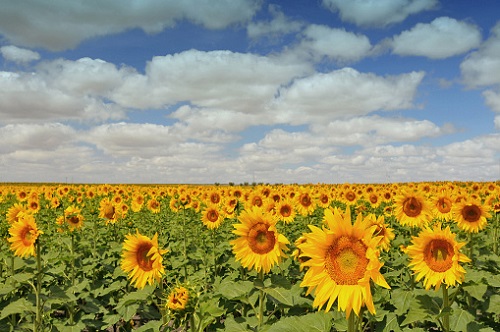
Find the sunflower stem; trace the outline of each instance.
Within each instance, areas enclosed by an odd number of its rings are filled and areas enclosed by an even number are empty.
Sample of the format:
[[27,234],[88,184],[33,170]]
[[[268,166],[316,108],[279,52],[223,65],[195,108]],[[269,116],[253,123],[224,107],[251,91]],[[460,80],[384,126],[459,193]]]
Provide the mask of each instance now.
[[42,321],[42,311],[41,313],[42,308],[40,295],[41,293],[42,271],[41,264],[41,250],[39,240],[38,238],[35,242],[36,254],[36,263],[37,267],[36,282],[35,293],[36,309],[36,313],[34,325],[34,331],[38,331],[41,329]]
[[357,331],[356,320],[356,316],[352,311],[347,319],[348,323],[348,327],[347,332],[355,332]]
[[442,311],[444,311],[442,319],[443,330],[446,332],[450,332],[450,309],[449,298],[448,289],[447,285],[443,285],[442,289],[443,295],[443,306]]
[[469,232],[468,235],[468,256],[471,260],[471,264],[473,264],[473,247],[472,249],[473,241],[473,236],[472,232]]
[[[265,294],[263,289],[261,287],[259,294],[259,309],[258,316],[259,326],[258,324],[259,329],[261,328],[263,321],[264,312],[265,302]],[[261,281],[263,285],[264,283],[264,271],[261,269],[259,272],[259,278]]]
[[499,225],[500,213],[496,213],[495,218],[495,223],[493,226],[493,251],[495,255],[498,255],[498,237],[499,237],[498,233]]
[[186,242],[187,236],[185,226],[186,228],[186,214],[184,206],[183,209],[183,225],[182,229],[183,235],[183,246],[184,266],[184,281],[187,281],[187,246]]

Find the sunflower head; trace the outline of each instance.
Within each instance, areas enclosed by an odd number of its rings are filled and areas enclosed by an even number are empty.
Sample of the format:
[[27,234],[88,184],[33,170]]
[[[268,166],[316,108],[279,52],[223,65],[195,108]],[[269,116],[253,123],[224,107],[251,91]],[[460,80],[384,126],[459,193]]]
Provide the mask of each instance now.
[[163,259],[162,255],[169,251],[160,249],[158,243],[158,234],[156,233],[151,240],[146,236],[142,235],[137,231],[136,235],[130,234],[127,235],[123,245],[121,267],[124,272],[127,273],[129,278],[136,288],[141,289],[147,284],[152,284],[161,280],[161,277],[164,273],[164,267],[162,263]]
[[430,205],[427,202],[423,195],[416,191],[408,189],[409,190],[402,190],[400,194],[395,197],[395,202],[396,208],[395,210],[396,216],[402,226],[419,227],[425,226],[432,218],[431,212],[432,212]]
[[324,213],[324,222],[325,226],[321,229],[313,225],[309,225],[311,233],[303,234],[305,241],[297,245],[301,252],[300,257],[310,258],[300,265],[308,268],[300,286],[308,287],[307,294],[314,293],[315,298],[312,306],[321,308],[325,306],[325,311],[329,311],[336,299],[340,310],[346,311],[347,318],[353,309],[358,316],[362,306],[366,306],[371,313],[375,313],[371,291],[371,281],[383,287],[390,288],[379,271],[383,264],[378,260],[379,254],[377,247],[381,237],[373,237],[375,226],[371,226],[371,222],[365,219],[359,213],[353,225],[351,221],[351,213],[349,207],[344,214],[337,208],[333,210],[327,208]]
[[427,227],[416,237],[412,237],[412,244],[405,249],[411,260],[409,265],[416,275],[416,281],[423,279],[425,289],[429,289],[434,285],[437,291],[442,283],[446,284],[446,287],[453,286],[457,283],[461,283],[464,279],[465,270],[459,263],[471,262],[469,258],[460,252],[460,249],[466,244],[455,241],[455,235],[451,231],[449,226],[441,230],[441,226],[438,222],[433,228]]
[[487,223],[487,218],[491,218],[491,214],[487,210],[481,203],[478,199],[464,199],[459,202],[454,204],[453,211],[454,215],[456,219],[457,225],[461,230],[468,232],[474,232],[476,233],[486,227]]
[[22,257],[35,256],[35,244],[40,234],[44,233],[37,228],[34,216],[30,214],[21,214],[16,222],[12,223],[9,231],[10,237],[6,240],[11,243],[10,247],[16,256]]
[[235,229],[233,233],[239,237],[230,242],[237,261],[241,262],[242,266],[248,269],[254,269],[258,272],[262,271],[267,274],[270,271],[271,267],[280,262],[282,258],[286,256],[284,252],[288,250],[287,245],[289,242],[285,236],[277,232],[276,225],[276,219],[273,214],[259,207],[254,206],[249,209],[242,212],[239,218],[240,223],[234,225]]

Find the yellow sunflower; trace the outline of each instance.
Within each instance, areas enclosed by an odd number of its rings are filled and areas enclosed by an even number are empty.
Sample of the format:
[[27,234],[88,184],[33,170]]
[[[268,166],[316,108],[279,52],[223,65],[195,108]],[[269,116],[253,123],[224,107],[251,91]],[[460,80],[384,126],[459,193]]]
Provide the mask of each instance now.
[[316,207],[316,203],[313,199],[312,195],[308,189],[303,188],[300,192],[296,197],[297,207],[298,213],[304,216],[306,216],[311,215],[314,211]]
[[152,284],[156,281],[160,281],[161,277],[164,273],[164,267],[162,263],[163,259],[162,255],[169,251],[160,249],[158,243],[158,235],[156,232],[152,239],[142,235],[137,231],[136,235],[130,234],[127,235],[123,244],[121,267],[124,272],[127,273],[129,278],[136,288],[141,289],[147,284]]
[[155,198],[154,197],[150,199],[147,204],[148,209],[153,213],[155,213],[155,214],[160,212],[161,206],[160,202]]
[[456,221],[458,227],[462,230],[467,232],[476,233],[486,227],[487,223],[487,218],[491,218],[491,214],[487,210],[477,199],[463,199],[459,202],[454,204],[453,211]]
[[19,220],[13,223],[9,229],[10,237],[6,240],[11,243],[10,247],[16,256],[23,257],[31,256],[35,256],[35,243],[41,233],[42,234],[44,233],[37,228],[34,216],[30,214],[22,214],[19,218]]
[[283,257],[287,257],[283,252],[289,249],[285,246],[290,243],[285,236],[277,232],[276,225],[277,220],[271,213],[267,213],[261,208],[254,206],[242,212],[239,218],[240,223],[234,224],[235,230],[232,232],[238,236],[238,238],[230,242],[237,261],[240,261],[242,266],[248,269],[254,269],[258,272],[268,273],[272,266],[279,263]]
[[449,221],[453,219],[453,209],[452,211],[453,203],[453,199],[450,192],[446,190],[441,190],[435,194],[432,200],[433,204],[433,215],[437,218],[445,221]]
[[30,214],[30,213],[29,209],[25,206],[19,203],[16,203],[10,207],[7,211],[6,218],[8,222],[12,224],[13,223],[18,221],[20,217],[24,214]]
[[62,222],[59,222],[59,224],[62,224],[65,220],[68,225],[70,231],[74,231],[75,229],[79,229],[82,227],[84,218],[81,214],[81,209],[73,205],[71,205],[65,209],[64,216],[64,218],[62,218]]
[[201,220],[204,225],[211,230],[216,229],[220,226],[225,217],[217,205],[213,204],[208,204],[203,210],[201,216]]
[[106,224],[110,223],[114,223],[118,221],[121,217],[121,210],[113,204],[113,202],[108,198],[104,198],[100,201],[99,216],[99,217],[105,219]]
[[431,211],[432,211],[430,206],[424,197],[416,191],[410,190],[402,190],[400,194],[395,197],[395,214],[402,226],[421,227],[426,225],[432,218]]
[[424,278],[423,284],[426,290],[433,286],[438,290],[443,282],[448,287],[460,283],[464,280],[465,269],[459,263],[471,262],[469,258],[460,252],[460,249],[466,244],[455,241],[455,236],[448,227],[441,229],[441,224],[437,223],[433,229],[427,227],[416,237],[412,237],[412,243],[404,250],[410,257],[411,261],[408,266],[417,274],[416,279],[417,282]]
[[301,283],[301,287],[308,287],[307,294],[314,293],[315,297],[313,306],[321,309],[326,304],[325,310],[329,311],[336,299],[340,310],[345,311],[348,318],[352,310],[358,315],[362,306],[366,306],[373,315],[375,311],[370,286],[370,280],[383,287],[390,288],[379,270],[384,265],[378,260],[379,252],[376,247],[382,237],[372,237],[374,227],[359,214],[353,225],[349,207],[344,214],[337,209],[332,210],[326,209],[324,213],[324,222],[329,226],[321,229],[313,225],[309,225],[311,232],[304,234],[305,242],[298,244],[302,257],[311,258],[300,265],[308,268]]
[[274,210],[276,214],[276,216],[286,224],[294,221],[296,214],[296,210],[292,202],[289,198],[286,198],[281,200],[275,205]]
[[167,305],[168,309],[175,311],[182,311],[186,309],[190,297],[189,296],[189,290],[182,286],[178,286],[180,287],[175,287],[170,293],[168,297]]
[[385,223],[385,219],[383,215],[377,217],[373,214],[369,214],[367,218],[373,227],[375,225],[373,236],[381,237],[378,245],[380,249],[387,252],[391,247],[391,242],[395,237],[394,231]]

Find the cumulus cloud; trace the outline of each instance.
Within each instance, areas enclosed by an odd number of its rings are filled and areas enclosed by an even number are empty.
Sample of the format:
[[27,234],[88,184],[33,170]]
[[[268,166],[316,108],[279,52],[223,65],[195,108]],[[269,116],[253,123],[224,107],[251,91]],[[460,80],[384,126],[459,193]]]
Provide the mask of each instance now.
[[438,4],[438,0],[379,0],[375,1],[357,0],[346,1],[342,0],[323,0],[323,4],[332,11],[338,12],[342,20],[363,26],[385,26],[394,23],[398,23],[403,21],[410,15],[423,11],[432,9]]
[[333,28],[323,25],[319,25],[311,24],[303,32],[303,39],[299,45],[291,51],[299,54],[303,53],[305,58],[310,58],[315,61],[319,61],[324,57],[341,62],[345,62],[356,61],[364,57],[368,54],[372,47],[369,40],[366,36],[349,32],[344,29],[337,28]]
[[464,83],[470,87],[477,87],[500,84],[500,23],[497,23],[491,31],[490,36],[480,47],[478,51],[472,53],[461,63],[460,67]]
[[330,144],[348,146],[356,145],[363,146],[371,146],[389,143],[390,142],[404,142],[417,141],[425,137],[435,137],[452,132],[454,129],[447,126],[439,127],[430,121],[426,120],[419,120],[396,118],[386,118],[378,116],[365,116],[363,117],[356,117],[345,120],[337,120],[327,123],[322,124],[318,123],[311,126],[311,130],[317,135],[323,136],[321,140]]
[[50,82],[43,74],[23,72],[16,73],[12,72],[0,72],[0,114],[0,122],[23,121],[23,120],[38,121],[43,121],[47,120],[52,121],[70,120],[91,122],[98,121],[123,118],[124,112],[122,108],[113,103],[106,102],[102,96],[75,94],[75,91],[63,89],[59,86],[50,84]]
[[344,68],[327,73],[317,73],[301,79],[297,79],[288,87],[282,88],[274,106],[276,117],[280,121],[294,125],[355,116],[365,115],[378,110],[383,110],[387,111],[404,109],[414,107],[413,101],[417,88],[424,76],[424,72],[414,72],[393,76],[382,77],[371,73],[363,73],[351,68]]
[[54,150],[61,146],[66,146],[75,140],[76,131],[72,127],[58,123],[30,124],[24,123],[26,124],[10,124],[0,128],[0,141],[2,141],[0,148],[0,153],[11,153],[18,150]]
[[230,25],[248,21],[260,7],[261,2],[256,0],[239,0],[209,1],[187,0],[183,1],[169,0],[165,1],[155,0],[145,0],[128,5],[124,5],[122,1],[117,0],[104,2],[97,0],[78,2],[59,0],[47,2],[32,0],[25,1],[3,1],[0,13],[0,33],[12,44],[28,47],[40,47],[55,51],[73,48],[86,39],[98,36],[117,33],[134,28],[139,28],[149,33],[159,32],[166,28],[174,26],[176,22],[185,19],[210,29],[220,29]]
[[247,35],[252,39],[264,38],[273,39],[280,37],[280,36],[300,31],[302,29],[303,23],[298,21],[295,21],[286,17],[284,13],[280,10],[278,6],[270,4],[268,8],[270,13],[272,16],[272,20],[268,21],[264,21],[250,22],[247,26]]
[[487,106],[494,111],[500,113],[500,91],[487,90],[483,92],[483,96],[485,99]]
[[472,24],[447,17],[440,17],[427,24],[423,23],[419,23],[409,30],[403,32],[393,38],[392,43],[393,53],[406,56],[407,55],[423,56],[435,59],[442,59],[464,53],[479,46],[481,42],[481,34],[478,27]]
[[251,54],[236,53],[229,51],[214,51],[206,52],[194,50],[190,50],[178,54],[154,57],[147,65],[145,75],[132,75],[126,78],[122,86],[114,91],[112,98],[125,107],[149,108],[154,107],[163,107],[185,101],[200,107],[227,109],[251,113],[261,111],[276,92],[280,85],[288,84],[293,78],[302,76],[312,71],[311,64],[305,63],[288,62],[276,57],[267,57]]
[[26,49],[17,47],[12,45],[7,45],[9,46],[4,46],[0,47],[0,52],[4,58],[4,59],[18,63],[26,63],[41,59],[39,53]]

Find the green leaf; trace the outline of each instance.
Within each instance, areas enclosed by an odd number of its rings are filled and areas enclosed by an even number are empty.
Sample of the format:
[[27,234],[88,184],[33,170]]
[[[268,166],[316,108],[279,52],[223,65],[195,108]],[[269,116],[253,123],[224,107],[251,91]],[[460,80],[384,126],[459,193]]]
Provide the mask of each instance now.
[[383,332],[400,332],[401,330],[401,328],[399,326],[398,317],[396,314],[390,313],[385,317],[385,322]]
[[474,321],[474,316],[467,311],[462,309],[458,307],[456,307],[455,309],[454,307],[450,318],[450,327],[451,331],[468,331],[467,326],[469,323]]
[[327,332],[331,330],[332,326],[332,319],[333,317],[331,313],[326,313],[322,311],[318,312],[301,316],[294,316],[283,318],[271,326],[268,331],[271,332],[293,332],[312,331]]
[[230,300],[237,299],[246,296],[251,291],[253,287],[253,283],[249,281],[243,281],[233,282],[224,280],[222,281],[218,290],[219,294],[224,297]]
[[125,306],[117,307],[116,309],[121,318],[125,321],[127,321],[131,319],[137,312],[140,306],[141,305],[137,303],[133,303]]
[[488,284],[489,285],[496,288],[500,288],[500,275],[491,275],[486,279]]
[[32,280],[34,276],[30,273],[17,273],[13,276],[12,277],[13,279],[20,283],[24,283],[29,280]]
[[264,289],[265,293],[266,293],[278,302],[285,305],[289,306],[293,306],[295,304],[294,303],[291,291],[280,287],[275,287],[277,288],[270,288]]
[[80,332],[87,327],[85,325],[83,322],[78,322],[74,325],[68,326],[62,324],[58,324],[56,323],[55,325],[60,332]]
[[394,289],[391,293],[391,302],[396,308],[395,313],[400,316],[407,312],[409,310],[411,303],[414,298],[413,293],[414,292],[400,289]]
[[490,313],[493,313],[498,314],[500,311],[500,294],[495,294],[488,298],[489,302],[489,303],[488,307],[486,311]]
[[463,289],[473,297],[481,301],[483,300],[483,297],[487,290],[488,286],[484,284],[480,284],[478,285],[472,285],[464,286]]
[[246,320],[242,317],[239,317],[235,319],[233,316],[228,316],[224,323],[225,325],[225,331],[230,332],[246,332],[248,331],[247,324]]
[[17,314],[32,313],[36,312],[36,307],[30,302],[24,298],[21,298],[9,304],[5,307],[3,309],[0,316],[0,320],[1,320],[7,317],[12,314]]
[[410,309],[407,314],[405,319],[404,320],[401,325],[404,326],[416,322],[423,321],[427,320],[430,316],[426,310],[422,308],[418,307],[410,307]]
[[134,332],[153,332],[160,331],[160,326],[161,328],[162,322],[160,321],[150,321],[145,324],[141,326],[136,329],[134,329]]

